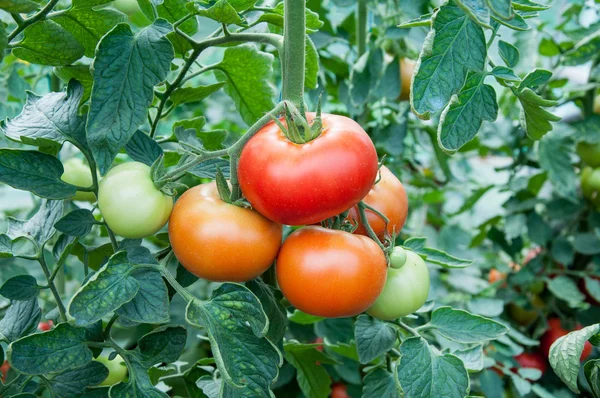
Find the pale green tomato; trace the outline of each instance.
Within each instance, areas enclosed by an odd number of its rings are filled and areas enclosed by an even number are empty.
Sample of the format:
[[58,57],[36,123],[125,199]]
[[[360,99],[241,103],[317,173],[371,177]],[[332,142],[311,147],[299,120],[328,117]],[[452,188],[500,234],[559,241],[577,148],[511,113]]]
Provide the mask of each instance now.
[[581,174],[581,184],[583,195],[593,204],[597,207],[600,207],[600,168],[593,169],[590,167],[585,167]]
[[128,372],[127,367],[122,357],[118,354],[111,362],[108,358],[108,356],[101,355],[95,360],[101,363],[107,367],[109,371],[109,375],[107,377],[99,386],[111,386],[119,383],[125,380],[127,376]]
[[579,142],[576,149],[578,154],[583,162],[588,165],[592,167],[596,167],[600,166],[600,142],[594,144],[583,142]]
[[[93,182],[91,171],[88,165],[78,158],[70,158],[63,165],[64,171],[61,177],[63,181],[76,186],[83,187],[88,187],[92,186]],[[89,192],[77,191],[72,200],[81,201],[95,202],[96,198],[94,192]]]
[[142,163],[136,162],[128,162],[112,168],[100,182],[98,203],[99,209],[109,227],[117,234],[123,237],[133,239],[143,238],[155,234],[167,223],[173,207],[173,199],[156,188],[152,180],[150,167]]
[[430,286],[429,271],[424,261],[419,255],[412,251],[406,250],[400,247],[396,247],[390,257],[391,261],[385,286],[381,294],[373,305],[366,311],[369,315],[382,320],[393,320],[413,313],[423,306],[427,299]]
[[118,0],[114,1],[113,6],[118,10],[130,16],[140,10],[140,9],[136,0]]

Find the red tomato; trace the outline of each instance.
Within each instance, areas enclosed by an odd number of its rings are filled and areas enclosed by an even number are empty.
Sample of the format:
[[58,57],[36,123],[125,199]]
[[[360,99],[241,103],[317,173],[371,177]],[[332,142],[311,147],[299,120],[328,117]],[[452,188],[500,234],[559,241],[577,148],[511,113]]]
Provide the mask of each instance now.
[[[408,198],[405,190],[399,179],[386,167],[382,165],[381,170],[381,178],[372,188],[363,201],[383,214],[388,218],[387,230],[390,235],[395,234],[397,235],[401,230],[406,220],[408,211]],[[386,230],[385,221],[379,216],[373,212],[367,209],[365,211],[369,224],[377,235],[382,238]],[[360,216],[356,206],[349,211],[348,219],[358,221],[358,227],[355,232],[364,235],[368,235],[360,221]]]
[[366,237],[337,230],[332,230],[314,226],[309,226],[293,232],[283,244],[277,259],[276,271],[278,283],[283,294],[293,306],[302,311],[312,315],[332,318],[353,316],[363,312],[373,304],[382,291],[386,281],[387,267],[385,255],[374,241]]
[[515,357],[515,359],[519,364],[521,368],[531,368],[540,370],[543,374],[547,369],[547,363],[544,357],[540,353],[536,352],[534,353],[523,353]]
[[6,378],[9,370],[10,370],[10,366],[9,362],[5,360],[1,366],[0,365],[0,370],[2,382],[6,382]]
[[[320,136],[304,144],[297,144],[288,140],[276,124],[272,122],[263,127],[246,145],[241,154],[238,171],[241,191],[255,209],[268,218],[281,224],[294,225],[314,224],[339,214],[351,208],[367,195],[373,184],[377,175],[378,165],[376,150],[370,138],[356,122],[343,116],[322,114],[323,130]],[[310,122],[315,116],[310,112],[307,117]]]
[[40,322],[38,325],[38,329],[41,331],[47,331],[51,329],[54,325],[53,321],[51,320],[49,320],[45,322]]
[[342,383],[334,383],[332,386],[331,398],[350,398],[350,395],[348,395],[347,390],[347,386]]
[[316,344],[320,344],[319,346],[315,347],[318,351],[323,352],[324,348],[323,345],[324,339],[321,337],[317,337],[314,341],[313,343]]
[[[555,341],[561,337],[567,335],[570,331],[565,330],[562,326],[559,318],[552,318],[548,320],[549,328],[546,332],[542,337],[540,341],[540,349],[543,354],[548,358],[549,356],[550,348]],[[592,346],[590,342],[586,340],[580,359],[582,361],[586,359],[590,355],[592,351]],[[580,325],[576,329],[578,330],[582,328]]]
[[253,210],[226,203],[218,197],[215,183],[198,185],[185,192],[176,203],[169,221],[169,237],[175,255],[179,261],[188,271],[201,278],[213,281],[230,281],[241,282],[250,280],[260,275],[270,267],[274,260],[281,244],[282,234],[282,226],[272,222]]

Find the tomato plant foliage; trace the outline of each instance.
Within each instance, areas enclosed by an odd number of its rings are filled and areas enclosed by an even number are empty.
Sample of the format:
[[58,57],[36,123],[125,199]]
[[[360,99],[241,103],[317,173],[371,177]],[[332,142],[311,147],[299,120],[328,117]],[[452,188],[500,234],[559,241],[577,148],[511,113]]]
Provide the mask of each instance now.
[[600,110],[600,7],[597,1],[463,0],[373,1],[149,0],[0,0],[0,324],[1,396],[90,397],[421,397],[600,396]]

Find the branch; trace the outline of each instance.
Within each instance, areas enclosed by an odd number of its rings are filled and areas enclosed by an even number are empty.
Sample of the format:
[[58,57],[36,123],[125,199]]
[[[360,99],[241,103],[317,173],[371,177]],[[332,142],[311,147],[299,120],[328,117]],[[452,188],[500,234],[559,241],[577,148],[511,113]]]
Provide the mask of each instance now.
[[22,20],[21,19],[21,23],[15,19],[19,24],[16,29],[9,35],[7,39],[8,43],[9,43],[20,33],[26,28],[31,25],[40,20],[44,19],[45,17],[53,8],[58,2],[58,0],[51,0],[44,8],[30,18]]

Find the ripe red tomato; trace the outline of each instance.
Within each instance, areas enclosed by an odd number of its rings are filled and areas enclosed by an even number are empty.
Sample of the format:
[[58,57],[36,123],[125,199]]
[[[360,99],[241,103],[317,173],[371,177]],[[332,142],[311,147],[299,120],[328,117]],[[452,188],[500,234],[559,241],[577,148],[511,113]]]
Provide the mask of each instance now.
[[10,370],[10,365],[8,361],[6,359],[0,367],[1,379],[3,383],[6,382],[6,378],[9,370]]
[[531,368],[540,370],[543,374],[547,369],[547,363],[544,357],[538,352],[532,353],[523,353],[515,357],[515,359],[519,364],[521,368]]
[[[246,145],[241,154],[238,171],[241,190],[253,207],[266,217],[281,224],[294,225],[313,224],[342,213],[355,205],[364,198],[372,187],[377,175],[378,165],[376,150],[371,140],[362,127],[352,120],[343,116],[322,114],[323,130],[320,136],[304,144],[297,144],[288,140],[278,126],[272,122],[263,127]],[[307,117],[310,122],[314,118],[314,114],[308,112]]]
[[[408,209],[408,198],[405,190],[399,179],[386,167],[382,166],[380,170],[381,174],[381,178],[372,188],[363,201],[383,214],[388,218],[387,231],[391,234],[398,234],[401,230],[406,220]],[[385,221],[379,216],[373,212],[367,209],[365,211],[369,224],[377,235],[382,238],[386,230]],[[355,205],[349,212],[348,219],[358,221],[358,227],[355,232],[364,235],[368,234],[361,223],[358,209]]]
[[46,331],[50,330],[54,326],[54,322],[51,320],[49,320],[45,322],[40,322],[38,325],[38,329],[41,331]]
[[386,281],[387,267],[385,255],[374,241],[366,237],[337,230],[331,230],[316,226],[309,226],[293,232],[283,244],[277,259],[276,274],[281,291],[294,307],[311,315],[334,318],[354,316],[364,311],[372,305],[383,290]]
[[175,255],[181,264],[193,274],[201,278],[213,281],[229,281],[242,282],[250,280],[260,275],[270,267],[274,260],[281,244],[282,234],[282,227],[265,218],[256,211],[223,202],[218,196],[215,183],[198,185],[185,192],[176,203],[169,221],[169,237]]
[[350,395],[348,395],[347,390],[347,386],[342,383],[334,383],[332,386],[331,398],[350,398]]
[[[540,349],[547,359],[549,356],[550,348],[555,341],[561,337],[567,335],[570,331],[565,330],[562,326],[559,318],[552,318],[548,320],[549,328],[546,332],[542,337],[540,341]],[[590,342],[586,340],[580,359],[582,361],[586,359],[590,355],[592,351],[592,346]],[[580,325],[576,329],[578,330],[582,328]]]

